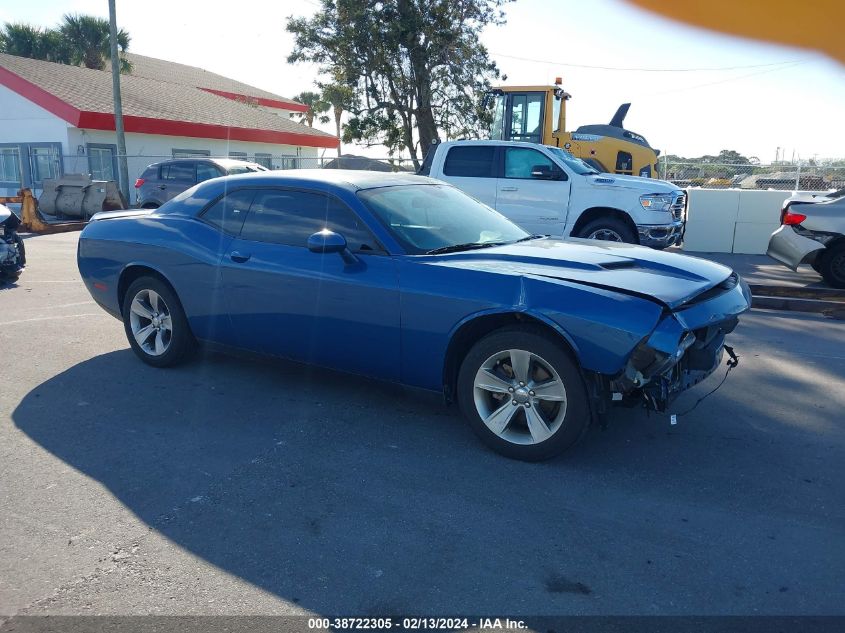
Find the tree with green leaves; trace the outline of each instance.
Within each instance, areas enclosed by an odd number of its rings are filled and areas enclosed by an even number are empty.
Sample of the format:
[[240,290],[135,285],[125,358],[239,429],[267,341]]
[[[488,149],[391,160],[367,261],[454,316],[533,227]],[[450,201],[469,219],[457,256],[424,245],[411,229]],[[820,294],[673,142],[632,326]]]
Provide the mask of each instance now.
[[[0,34],[0,52],[18,56],[54,62],[83,66],[94,69],[105,70],[110,59],[110,46],[109,21],[95,16],[67,14],[60,25],[53,29],[41,29],[28,24],[18,23],[5,23]],[[131,72],[131,64],[123,55],[129,47],[130,37],[122,28],[117,35],[121,58],[121,72],[126,73]]]
[[489,116],[482,106],[483,95],[501,74],[478,37],[485,26],[504,23],[503,6],[508,0],[321,0],[321,9],[311,18],[288,18],[287,28],[295,37],[295,47],[288,59],[292,62],[306,61],[316,63],[325,75],[335,78],[353,91],[354,100],[344,139],[364,142],[368,145],[384,144],[392,154],[403,149],[408,151],[416,167],[441,129],[448,138],[477,136],[487,127]]
[[305,91],[293,97],[293,100],[298,102],[306,106],[307,110],[303,112],[295,112],[291,114],[291,118],[300,118],[302,123],[306,124],[310,127],[313,127],[314,121],[317,120],[321,123],[329,123],[329,118],[323,114],[328,111],[331,105],[324,101],[320,93],[312,91]]
[[12,55],[60,63],[69,63],[70,58],[68,49],[60,33],[54,29],[41,29],[28,24],[20,23],[5,23],[0,34],[0,52]]
[[342,155],[341,145],[342,135],[342,128],[341,121],[343,113],[353,106],[355,102],[355,96],[354,91],[350,86],[340,83],[330,83],[328,84],[320,84],[322,100],[329,105],[332,110],[338,139],[338,157]]
[[[110,43],[109,24],[108,20],[93,16],[76,14],[65,14],[59,30],[68,47],[71,63],[93,69],[104,70],[110,58]],[[124,29],[120,29],[117,36],[118,46],[120,52],[121,72],[131,72],[131,65],[123,55],[129,47],[130,37]]]

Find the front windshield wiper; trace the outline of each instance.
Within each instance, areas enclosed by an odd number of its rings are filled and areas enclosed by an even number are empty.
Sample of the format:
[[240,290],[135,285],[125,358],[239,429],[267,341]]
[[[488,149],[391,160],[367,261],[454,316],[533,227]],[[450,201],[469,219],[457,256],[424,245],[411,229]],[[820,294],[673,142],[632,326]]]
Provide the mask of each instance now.
[[538,239],[547,238],[551,236],[548,234],[541,235],[539,234],[530,235],[516,240],[512,243],[516,243]]
[[460,251],[471,250],[503,245],[506,242],[470,242],[472,243],[467,243],[445,246],[432,249],[425,252],[426,255],[440,254]]

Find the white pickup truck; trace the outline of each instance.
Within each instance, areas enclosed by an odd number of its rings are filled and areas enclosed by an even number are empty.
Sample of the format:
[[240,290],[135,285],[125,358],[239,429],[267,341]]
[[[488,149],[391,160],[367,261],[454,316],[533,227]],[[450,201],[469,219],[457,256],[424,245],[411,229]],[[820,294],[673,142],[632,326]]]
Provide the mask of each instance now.
[[497,210],[531,233],[637,243],[656,248],[663,248],[680,242],[683,235],[686,199],[685,193],[670,183],[654,179],[601,173],[562,149],[534,143],[478,140],[445,142],[431,148],[419,173],[447,182]]

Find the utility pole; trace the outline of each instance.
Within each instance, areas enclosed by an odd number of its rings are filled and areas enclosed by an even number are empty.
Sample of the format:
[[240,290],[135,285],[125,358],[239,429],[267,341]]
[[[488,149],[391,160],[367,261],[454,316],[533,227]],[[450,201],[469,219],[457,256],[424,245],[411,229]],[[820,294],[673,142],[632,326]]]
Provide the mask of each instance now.
[[110,36],[110,51],[113,87],[114,114],[117,140],[120,190],[127,203],[129,202],[128,171],[122,105],[120,81],[120,60],[118,54],[117,28],[115,0],[109,0]]

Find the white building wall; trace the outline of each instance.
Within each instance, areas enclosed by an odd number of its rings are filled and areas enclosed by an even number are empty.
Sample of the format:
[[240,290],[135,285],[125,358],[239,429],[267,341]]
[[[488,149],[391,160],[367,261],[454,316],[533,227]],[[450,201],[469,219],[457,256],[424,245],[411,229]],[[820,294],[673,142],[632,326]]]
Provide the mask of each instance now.
[[0,84],[0,143],[61,142],[63,146],[67,146],[67,131],[70,126],[67,122],[4,86]]

